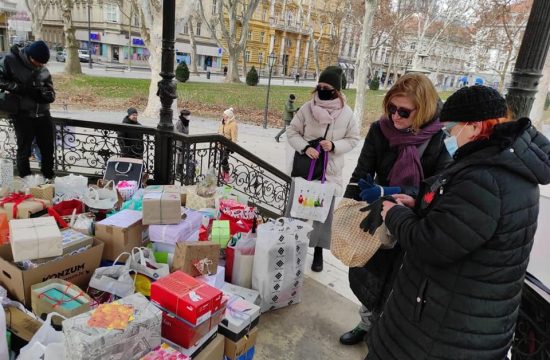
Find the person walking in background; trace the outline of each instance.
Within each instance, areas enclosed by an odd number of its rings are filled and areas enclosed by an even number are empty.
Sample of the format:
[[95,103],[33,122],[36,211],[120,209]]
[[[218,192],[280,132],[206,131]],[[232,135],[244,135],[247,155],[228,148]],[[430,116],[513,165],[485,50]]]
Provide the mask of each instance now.
[[29,159],[32,153],[32,144],[35,139],[42,156],[41,171],[45,178],[50,179],[54,178],[54,160],[53,156],[54,146],[54,127],[50,113],[50,104],[55,101],[55,93],[52,78],[46,66],[50,58],[50,50],[44,41],[40,40],[34,42],[22,49],[15,45],[11,48],[10,53],[0,61],[0,89],[13,95],[13,99],[7,100],[16,102],[17,112],[11,115],[17,140],[17,165],[19,176],[24,177],[31,174]]
[[280,141],[280,137],[284,134],[287,128],[290,124],[295,114],[299,109],[300,108],[295,106],[295,102],[296,98],[294,94],[290,94],[285,106],[283,113],[283,122],[284,120],[283,129],[275,136],[275,140],[278,142]]
[[[136,131],[128,130],[118,131],[118,139],[119,145],[121,149],[121,156],[126,157],[137,158],[142,159],[144,151],[143,139],[143,135]],[[124,124],[135,125],[142,126],[138,121],[138,110],[132,107],[127,110],[127,114],[122,122]]]
[[521,302],[522,289],[536,230],[540,199],[539,184],[550,184],[550,142],[532,126],[528,118],[510,121],[505,99],[495,90],[489,87],[477,85],[462,88],[449,97],[443,106],[441,117],[448,137],[444,142],[455,162],[441,173],[424,181],[418,196],[394,195],[397,204],[385,200],[381,214],[389,231],[394,234],[405,254],[403,263],[381,317],[368,335],[368,360],[457,359],[494,360],[505,359],[512,343]]
[[228,67],[226,66],[223,67],[223,72],[224,76],[226,76],[228,71]]
[[[346,103],[345,96],[341,93],[342,83],[342,69],[335,66],[328,66],[319,77],[319,81],[313,93],[312,99],[301,106],[291,122],[287,130],[287,138],[290,145],[296,152],[307,155],[311,159],[318,159],[321,155],[309,142],[317,139],[323,151],[329,153],[328,162],[326,169],[326,181],[336,186],[335,196],[341,196],[343,185],[342,172],[345,154],[351,151],[358,143],[360,138],[359,127],[352,110]],[[314,255],[313,262],[311,267],[312,271],[319,272],[323,270],[323,249],[330,249],[331,241],[331,234],[332,216],[334,205],[334,198],[331,203],[329,215],[324,223],[314,221],[309,246],[314,248]],[[292,204],[294,193],[294,182],[292,182],[288,204]],[[291,206],[287,206],[285,217],[290,217]]]
[[[219,125],[218,133],[236,144],[238,140],[238,127],[233,108],[230,108],[224,111],[220,126]],[[223,146],[221,157],[221,163],[223,172],[222,177],[223,182],[227,183],[231,181],[229,162],[229,158],[230,150]]]
[[[355,169],[343,197],[371,203],[382,195],[382,186],[385,196],[400,192],[415,196],[423,178],[431,176],[441,171],[450,163],[451,159],[444,146],[445,135],[439,120],[439,99],[436,89],[428,78],[422,74],[411,73],[402,76],[386,94],[383,101],[384,115],[370,127]],[[340,336],[340,342],[345,345],[354,345],[362,342],[374,323],[378,320],[402,261],[402,250],[397,244],[393,249],[379,249],[364,267],[349,268],[350,287],[362,304],[359,323],[354,329]]]

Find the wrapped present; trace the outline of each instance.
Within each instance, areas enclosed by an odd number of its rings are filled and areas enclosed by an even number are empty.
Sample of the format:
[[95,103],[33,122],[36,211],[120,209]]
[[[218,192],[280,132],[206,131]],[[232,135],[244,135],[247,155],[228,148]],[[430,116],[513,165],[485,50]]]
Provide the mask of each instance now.
[[163,343],[148,354],[141,358],[140,360],[186,360],[190,359],[188,356],[184,355],[178,351],[167,344]]
[[230,226],[230,222],[227,220],[214,220],[212,224],[211,237],[211,241],[220,245],[222,249],[226,248],[231,237]]
[[58,227],[55,221],[52,217],[43,217],[30,219],[10,220],[9,224],[11,237],[11,244],[14,261],[18,261],[51,257],[58,256],[63,254],[62,243],[62,237]]
[[142,212],[133,210],[123,210],[95,224],[95,237],[105,243],[105,247],[103,255],[103,259],[114,261],[122,252],[129,252],[135,247],[141,247],[148,239],[148,234],[147,227],[143,226],[142,221]]
[[256,327],[259,322],[260,314],[260,307],[245,300],[237,296],[232,296],[228,301],[225,313],[219,327],[219,332],[227,338],[235,342],[239,341],[241,339],[246,335],[248,335],[251,330]]
[[0,200],[0,211],[6,214],[9,220],[14,219],[27,219],[33,217],[39,216],[41,212],[46,213],[46,208],[50,205],[50,201],[35,198],[31,195],[26,195],[18,193],[13,193]]
[[203,217],[202,213],[193,210],[185,209],[184,212],[184,218],[178,224],[172,225],[150,225],[149,230],[149,234],[150,240],[154,242],[174,245],[178,242],[191,241],[198,241],[199,233]]
[[209,319],[211,315],[221,308],[222,302],[222,292],[180,271],[177,271],[152,283],[151,288],[151,301],[167,311],[172,313],[193,325],[197,325]]
[[129,201],[138,189],[138,185],[137,181],[129,180],[130,181],[124,180],[123,181],[119,181],[116,185],[116,189],[124,201]]
[[261,305],[260,293],[256,290],[246,288],[229,283],[225,283],[225,284],[222,290],[224,294],[231,295],[236,295],[249,302],[256,305]]
[[185,206],[190,209],[198,210],[206,208],[215,208],[216,199],[215,195],[204,197],[197,194],[195,186],[187,187],[186,205]]
[[[92,246],[93,242],[93,237],[89,236],[75,230],[68,228],[61,231],[62,239],[62,243],[63,255],[67,255],[73,252],[86,247]],[[32,262],[38,265],[51,261],[55,259],[55,256],[50,258],[44,258],[35,260]]]
[[225,284],[225,267],[221,266],[218,265],[217,269],[216,274],[212,275],[205,275],[197,277],[197,279],[206,283],[220,290],[222,290]]
[[45,200],[52,201],[55,195],[55,188],[54,184],[41,184],[43,185],[39,185],[31,187],[29,189],[30,194],[34,196],[35,198]]
[[209,275],[216,274],[220,253],[220,245],[207,241],[203,241],[199,242],[181,242],[176,244],[172,266],[172,271],[180,270],[192,276]]
[[87,294],[78,287],[70,282],[60,279],[51,279],[44,282],[37,284],[31,286],[31,300],[32,310],[37,316],[41,317],[52,312],[58,313],[68,318],[89,311],[92,300]]
[[9,242],[9,223],[7,215],[4,213],[0,213],[0,245],[8,244]]
[[224,350],[225,348],[224,360],[252,360],[254,356],[255,350],[256,339],[257,339],[258,328],[254,328],[248,335],[236,342],[229,339],[225,337],[225,341]]
[[142,203],[143,211],[143,225],[162,224],[179,224],[181,220],[181,197],[179,187],[172,185],[167,185],[163,186],[150,186],[145,189],[145,191]]
[[117,304],[129,305],[134,308],[133,318],[123,330],[88,327],[88,322],[92,316],[92,312],[88,312],[63,321],[64,344],[66,349],[70,349],[71,360],[133,359],[139,358],[146,355],[153,349],[161,344],[161,334],[162,312],[152,304],[141,294],[134,294],[116,301]]

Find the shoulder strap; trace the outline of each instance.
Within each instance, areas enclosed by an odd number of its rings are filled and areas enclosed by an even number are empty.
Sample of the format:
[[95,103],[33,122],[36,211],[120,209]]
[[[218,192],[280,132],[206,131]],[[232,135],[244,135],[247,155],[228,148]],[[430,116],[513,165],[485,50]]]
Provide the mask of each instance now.
[[331,123],[327,124],[326,130],[324,135],[323,138],[324,139],[326,139],[326,135],[327,136],[330,125],[330,124]]
[[422,157],[429,144],[432,139],[433,138],[430,138],[423,143],[417,148],[418,154],[418,158],[421,159],[422,159]]

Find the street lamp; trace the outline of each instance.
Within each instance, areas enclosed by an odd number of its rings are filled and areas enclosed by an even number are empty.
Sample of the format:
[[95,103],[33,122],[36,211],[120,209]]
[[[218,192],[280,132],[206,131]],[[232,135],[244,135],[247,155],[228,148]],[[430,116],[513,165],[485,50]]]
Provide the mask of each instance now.
[[268,82],[266,101],[265,105],[264,114],[264,118],[263,129],[267,129],[268,108],[269,101],[270,87],[272,75],[273,66],[275,65],[276,57],[275,55],[272,51],[268,58],[269,73]]
[[91,41],[91,1],[93,0],[88,0],[88,45],[89,63],[89,67],[91,70],[92,66],[92,60]]

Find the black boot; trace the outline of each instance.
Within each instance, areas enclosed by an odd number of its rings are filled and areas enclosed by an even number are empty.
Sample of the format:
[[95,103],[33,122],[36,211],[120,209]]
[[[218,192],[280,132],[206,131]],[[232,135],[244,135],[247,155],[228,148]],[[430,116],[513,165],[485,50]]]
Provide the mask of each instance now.
[[321,247],[315,247],[314,250],[314,256],[311,268],[312,271],[317,272],[321,272],[323,269],[323,248]]
[[363,330],[359,327],[357,327],[352,330],[344,334],[340,337],[340,343],[344,345],[355,345],[360,343],[360,342],[364,341],[366,334],[367,336],[367,331]]

